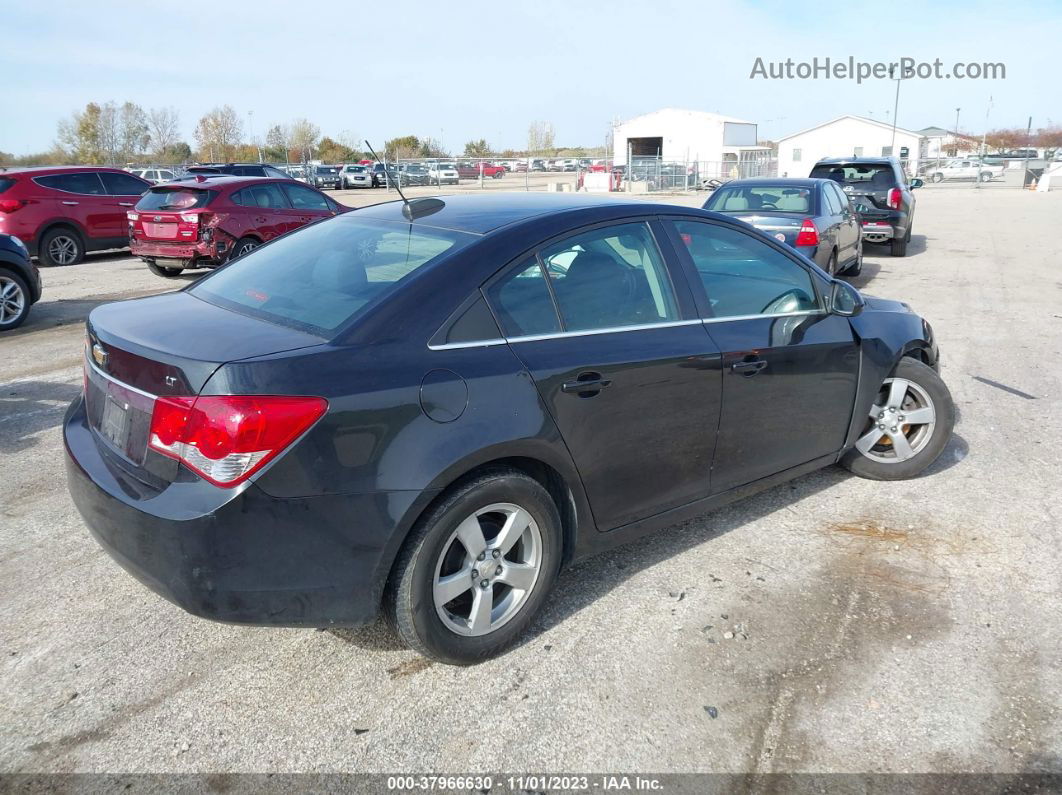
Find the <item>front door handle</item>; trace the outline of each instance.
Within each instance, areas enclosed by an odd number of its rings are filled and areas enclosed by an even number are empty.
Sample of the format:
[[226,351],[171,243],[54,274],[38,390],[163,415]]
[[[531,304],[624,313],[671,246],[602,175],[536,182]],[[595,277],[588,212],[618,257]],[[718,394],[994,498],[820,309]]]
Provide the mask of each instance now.
[[61,203],[64,205],[70,206],[74,206],[79,204],[79,202],[75,201],[62,201]]
[[612,383],[612,379],[602,377],[600,373],[594,372],[585,372],[578,375],[576,380],[563,383],[561,388],[562,392],[578,394],[581,397],[590,397],[596,395],[603,389],[609,387]]
[[731,370],[749,376],[754,375],[767,367],[768,362],[761,359],[755,359],[753,360],[737,362],[731,364]]
[[127,207],[131,207],[134,206],[134,203],[128,202],[118,202],[119,206]]

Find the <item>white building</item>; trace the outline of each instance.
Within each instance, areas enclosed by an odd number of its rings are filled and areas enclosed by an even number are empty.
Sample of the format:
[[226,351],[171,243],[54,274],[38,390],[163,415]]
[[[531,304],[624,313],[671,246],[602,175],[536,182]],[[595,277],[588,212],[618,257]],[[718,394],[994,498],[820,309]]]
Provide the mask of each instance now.
[[858,116],[845,115],[805,130],[778,139],[778,175],[798,178],[807,177],[818,160],[829,157],[875,157],[893,155],[907,162],[908,174],[916,173],[922,137],[920,133],[896,127],[894,145],[892,124]]
[[770,152],[766,148],[757,146],[757,125],[749,121],[707,112],[669,108],[637,116],[614,127],[614,163],[626,166],[629,157],[655,157],[667,162],[679,162],[706,161],[711,163],[734,162],[762,159]]
[[921,159],[938,159],[957,156],[965,152],[975,152],[979,147],[979,143],[976,139],[938,127],[928,127],[918,131],[923,138],[920,155]]

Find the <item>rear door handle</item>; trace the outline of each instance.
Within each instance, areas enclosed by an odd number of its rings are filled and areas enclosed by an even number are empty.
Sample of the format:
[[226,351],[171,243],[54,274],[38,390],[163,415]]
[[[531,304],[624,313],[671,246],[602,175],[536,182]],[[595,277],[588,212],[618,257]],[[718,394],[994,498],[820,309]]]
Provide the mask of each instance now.
[[750,376],[755,374],[767,367],[768,362],[761,359],[754,359],[756,360],[736,362],[731,364],[731,371],[742,373]]
[[75,201],[62,201],[61,203],[64,205],[70,206],[74,206],[79,204],[79,202]]
[[128,202],[118,202],[119,206],[127,207],[131,207],[134,206],[134,203]]
[[563,383],[561,388],[562,392],[578,394],[582,397],[589,397],[597,394],[603,389],[609,387],[612,383],[612,379],[602,377],[600,373],[592,372],[586,372],[579,375],[576,380]]

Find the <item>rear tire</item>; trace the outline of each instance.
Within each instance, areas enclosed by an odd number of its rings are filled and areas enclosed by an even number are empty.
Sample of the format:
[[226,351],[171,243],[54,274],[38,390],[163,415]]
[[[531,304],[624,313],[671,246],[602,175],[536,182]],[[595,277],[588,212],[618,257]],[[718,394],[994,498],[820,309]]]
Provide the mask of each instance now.
[[146,264],[151,272],[160,277],[171,278],[178,276],[183,272],[184,268],[157,265],[154,261],[146,260]]
[[837,252],[835,248],[831,253],[830,257],[827,263],[826,270],[831,277],[837,276]]
[[855,262],[848,267],[844,273],[845,276],[850,277],[857,277],[861,274],[863,263],[863,250],[862,243],[859,243],[857,251],[857,256]]
[[260,245],[260,243],[257,239],[250,237],[244,237],[239,239],[232,249],[229,256],[229,260],[242,256]]
[[986,183],[992,181],[992,174],[989,172],[984,172],[980,175],[980,179],[982,183]]
[[[417,521],[399,554],[385,590],[384,606],[385,616],[403,642],[427,658],[464,666],[498,655],[517,641],[549,595],[560,568],[562,545],[561,523],[557,507],[543,486],[519,470],[498,467],[459,485]],[[527,587],[518,589],[506,583],[517,579]]]
[[39,258],[41,264],[52,267],[76,265],[84,259],[85,247],[80,235],[69,227],[58,227],[49,230],[43,235],[38,246]]
[[907,246],[910,235],[910,230],[909,228],[904,237],[900,239],[893,238],[890,242],[890,250],[891,256],[900,257],[906,256],[907,250]]
[[933,174],[931,180],[935,183],[941,183],[944,179],[944,175],[938,172]]
[[[922,362],[905,356],[883,385],[869,414],[868,421],[855,445],[842,456],[840,464],[860,477],[875,480],[896,480],[912,478],[920,474],[938,458],[951,439],[955,421],[955,407],[947,386],[934,370]],[[907,446],[902,454],[896,440]],[[911,422],[916,418],[926,422]]]
[[29,313],[31,305],[31,294],[25,280],[18,274],[12,271],[0,269],[0,332],[10,330],[22,325]]

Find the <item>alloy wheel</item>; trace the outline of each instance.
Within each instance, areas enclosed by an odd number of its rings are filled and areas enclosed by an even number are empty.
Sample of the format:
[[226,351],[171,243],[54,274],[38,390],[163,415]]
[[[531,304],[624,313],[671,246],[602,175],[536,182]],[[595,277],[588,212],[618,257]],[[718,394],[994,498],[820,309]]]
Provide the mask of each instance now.
[[237,257],[242,256],[257,247],[257,244],[251,241],[248,241],[238,248],[235,255]]
[[495,503],[480,509],[460,523],[443,546],[435,567],[433,582],[433,600],[438,615],[446,628],[458,635],[481,636],[493,632],[508,622],[522,609],[538,581],[543,559],[543,542],[539,526],[528,511],[512,503]]
[[0,276],[0,326],[8,325],[20,317],[25,307],[26,297],[22,287],[12,278],[5,276]]
[[68,235],[56,235],[50,241],[48,247],[49,257],[55,262],[61,265],[69,265],[76,261],[78,253],[78,243],[74,238]]
[[897,463],[911,459],[925,448],[932,438],[936,420],[936,411],[928,392],[916,382],[901,378],[890,378],[885,380],[876,402],[870,409],[868,427],[857,441],[855,447],[867,458],[884,463]]

